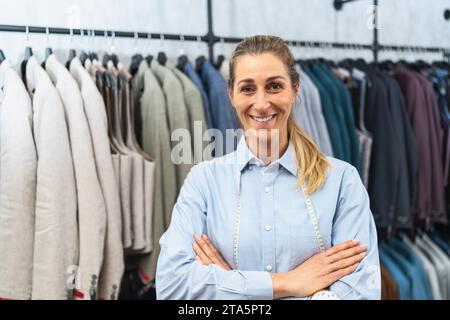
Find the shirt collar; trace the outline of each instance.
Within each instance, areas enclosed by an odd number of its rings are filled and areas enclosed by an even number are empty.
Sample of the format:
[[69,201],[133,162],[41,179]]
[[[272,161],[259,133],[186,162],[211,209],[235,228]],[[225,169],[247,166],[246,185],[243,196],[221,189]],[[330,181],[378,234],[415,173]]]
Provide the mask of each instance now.
[[[289,141],[288,147],[282,156],[278,159],[267,166],[267,170],[278,167],[280,165],[293,175],[297,176],[298,172],[297,167],[297,159],[294,148],[293,144]],[[246,168],[247,164],[257,164],[263,166],[263,162],[253,154],[251,150],[249,149],[244,137],[241,137],[236,150],[237,154],[237,164],[240,173]]]

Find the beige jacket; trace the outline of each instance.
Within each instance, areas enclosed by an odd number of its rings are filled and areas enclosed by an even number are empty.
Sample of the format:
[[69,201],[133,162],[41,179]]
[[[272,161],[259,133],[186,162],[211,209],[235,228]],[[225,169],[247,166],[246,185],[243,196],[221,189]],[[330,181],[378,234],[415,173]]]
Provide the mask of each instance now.
[[85,113],[83,100],[78,85],[66,68],[58,60],[53,53],[46,60],[45,67],[48,74],[59,92],[65,108],[69,131],[69,137],[74,165],[77,191],[78,213],[79,247],[79,270],[78,274],[80,287],[76,288],[82,295],[84,299],[89,299],[91,292],[97,292],[97,281],[102,264],[106,229],[106,207],[97,172],[91,134]]
[[110,148],[110,143],[108,135],[108,124],[105,109],[105,105],[102,97],[90,75],[82,66],[78,58],[74,58],[70,65],[70,72],[80,87],[85,109],[86,117],[90,128],[95,158],[97,172],[106,206],[107,217],[106,234],[102,272],[103,277],[99,285],[99,290],[97,297],[108,299],[115,294],[120,285],[124,269],[124,264],[122,238],[122,224],[119,193],[119,188]]
[[33,278],[32,299],[66,299],[72,292],[70,272],[77,270],[73,267],[78,264],[78,255],[77,208],[74,169],[64,108],[59,95],[46,73],[39,64],[34,56],[28,60],[26,67],[26,79],[28,91],[33,99],[33,129],[38,157],[36,197],[34,250],[33,265]]
[[33,249],[34,235],[37,157],[34,142],[32,127],[32,107],[30,98],[22,81],[17,74],[10,66],[9,62],[5,59],[0,66],[0,298],[25,300],[31,298],[32,282]]

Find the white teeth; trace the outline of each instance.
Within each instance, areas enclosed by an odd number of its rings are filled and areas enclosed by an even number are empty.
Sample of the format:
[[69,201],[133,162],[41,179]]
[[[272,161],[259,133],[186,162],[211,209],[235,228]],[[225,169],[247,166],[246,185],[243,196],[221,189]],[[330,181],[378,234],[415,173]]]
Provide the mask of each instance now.
[[265,122],[269,121],[274,118],[274,115],[267,117],[251,117],[255,120],[259,122]]

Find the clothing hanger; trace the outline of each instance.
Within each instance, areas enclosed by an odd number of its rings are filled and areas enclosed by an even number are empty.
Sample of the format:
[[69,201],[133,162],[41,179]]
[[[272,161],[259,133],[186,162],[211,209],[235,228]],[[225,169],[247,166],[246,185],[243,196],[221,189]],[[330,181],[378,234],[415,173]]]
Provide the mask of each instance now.
[[197,73],[201,73],[201,71],[205,62],[206,62],[206,57],[203,55],[202,55],[198,57],[195,62],[196,69]]
[[137,72],[140,64],[144,58],[142,55],[137,53],[137,43],[138,35],[139,34],[135,33],[135,52],[131,59],[131,63],[129,69],[129,71],[131,75],[135,75]]
[[[42,64],[42,67],[45,68],[45,63],[47,60],[49,56],[53,54],[53,51],[51,47],[47,46],[45,50],[45,59]],[[49,39],[49,29],[50,28],[46,27],[46,39],[47,45],[48,45]]]
[[149,66],[150,66],[153,59],[153,55],[150,54],[145,57],[145,58]]
[[158,54],[157,59],[160,64],[164,66],[165,66],[165,65],[167,61],[167,57],[165,53],[165,52],[160,51]]
[[5,59],[6,61],[6,58],[2,50],[0,48],[0,65]]
[[[158,63],[164,66],[166,66],[165,65],[167,61],[167,57],[164,51],[161,50],[158,54],[157,57]],[[161,49],[164,45],[164,34],[161,34],[160,36],[161,42],[160,47],[161,45]]]
[[188,57],[186,55],[182,55],[178,57],[178,59],[176,67],[180,70],[182,70],[184,66],[187,62],[188,61]]
[[72,61],[76,56],[76,51],[75,49],[71,49],[70,48],[69,53],[68,59],[66,63],[66,68],[68,69],[70,68],[70,64]]
[[219,70],[225,59],[225,56],[221,54],[218,57],[217,61],[215,62],[214,67]]
[[137,72],[140,64],[144,59],[144,57],[140,54],[136,54],[132,56],[132,60],[129,68],[129,72],[133,75],[135,75]]
[[31,47],[27,47],[25,48],[24,59],[21,64],[21,70],[22,78],[25,84],[26,82],[26,66],[29,59],[33,56],[33,52]]

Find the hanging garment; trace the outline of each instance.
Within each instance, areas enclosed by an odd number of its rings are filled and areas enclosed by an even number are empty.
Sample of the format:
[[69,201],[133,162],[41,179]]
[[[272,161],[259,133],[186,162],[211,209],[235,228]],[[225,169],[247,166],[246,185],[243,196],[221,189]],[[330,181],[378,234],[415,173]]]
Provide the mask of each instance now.
[[176,174],[175,167],[171,159],[171,147],[166,104],[163,92],[154,73],[149,67],[147,61],[143,60],[139,66],[138,72],[135,78],[135,99],[140,102],[142,116],[143,138],[143,150],[152,157],[156,161],[154,192],[154,211],[152,223],[152,237],[153,249],[150,255],[142,259],[142,266],[144,271],[153,278],[156,272],[156,264],[159,253],[159,239],[170,222],[172,210],[177,192],[176,189]]
[[346,127],[346,123],[344,111],[344,107],[341,100],[339,90],[328,72],[318,64],[315,64],[310,67],[310,69],[316,76],[323,86],[326,93],[328,95],[331,102],[331,106],[334,111],[334,120],[337,124],[339,134],[342,144],[341,144],[343,152],[341,160],[351,163],[351,159],[350,140],[349,133]]
[[398,300],[399,298],[397,290],[397,285],[395,281],[395,280],[387,269],[382,265],[380,265],[382,284],[381,297],[382,300]]
[[[212,156],[207,154],[203,155],[203,151],[206,147],[209,141],[209,137],[204,135],[207,129],[201,95],[199,91],[188,77],[176,68],[172,68],[172,70],[179,80],[183,87],[185,102],[188,111],[190,122],[190,127],[191,139],[193,154],[193,164],[206,160],[210,160]],[[197,131],[195,127],[196,122],[198,126]]]
[[439,286],[442,298],[444,300],[448,299],[447,290],[448,279],[447,278],[447,273],[445,263],[429,244],[424,241],[420,237],[416,237],[414,243],[425,256],[430,260],[434,267],[438,275],[439,279]]
[[122,81],[122,103],[124,130],[124,141],[127,147],[142,156],[144,161],[144,207],[143,226],[145,247],[138,253],[149,253],[152,249],[153,245],[151,237],[152,233],[151,229],[153,216],[153,208],[154,180],[155,164],[152,158],[142,150],[138,144],[135,134],[135,128],[133,125],[134,112],[135,108],[134,103],[134,99],[132,95],[132,77],[125,69],[121,68],[119,77]]
[[12,68],[8,60],[4,60],[0,65],[0,271],[0,298],[24,300],[31,298],[32,286],[35,215],[36,182],[37,158],[33,135],[33,117],[31,100],[22,81],[18,75]]
[[368,131],[364,123],[364,118],[366,102],[367,82],[366,74],[357,68],[348,68],[351,75],[351,84],[349,87],[349,91],[351,96],[356,129],[355,129],[357,137],[359,141],[360,159],[360,165],[359,172],[363,182],[368,190],[369,184],[369,177],[373,138],[372,134]]
[[393,249],[389,246],[384,243],[380,245],[386,253],[390,256],[400,269],[402,273],[406,276],[410,285],[410,299],[415,300],[428,300],[429,298],[427,294],[424,286],[423,279],[420,278],[420,274],[413,263],[405,258],[405,257],[399,254]]
[[184,72],[190,79],[198,89],[201,95],[203,104],[203,109],[208,129],[215,128],[215,124],[213,122],[211,113],[211,109],[207,93],[201,79],[192,66],[191,62],[187,61],[182,67]]
[[109,137],[110,147],[112,156],[115,160],[113,163],[115,170],[119,171],[119,180],[116,182],[119,190],[119,196],[121,219],[121,224],[122,242],[123,248],[127,249],[132,246],[131,219],[131,203],[132,181],[132,170],[133,164],[130,156],[120,153],[117,139],[115,137],[113,131],[113,117],[111,109],[111,101],[110,87],[112,86],[112,82],[105,73],[105,69],[99,65],[98,60],[90,61],[88,58],[85,63],[87,69],[95,81],[102,98],[104,101],[104,107],[108,108],[105,113],[106,117],[107,132]]
[[406,108],[412,127],[417,147],[418,159],[418,170],[416,187],[418,214],[418,218],[429,223],[433,220],[443,219],[442,216],[434,218],[431,213],[442,213],[445,209],[443,197],[444,190],[442,161],[441,154],[441,147],[439,134],[433,126],[436,125],[436,115],[438,111],[436,105],[434,94],[429,92],[432,88],[430,83],[419,74],[408,70],[404,68],[398,68],[395,73],[395,78],[399,84],[405,98]]
[[[218,71],[206,60],[201,67],[200,76],[209,98],[209,102],[214,128],[220,130],[222,138],[222,149],[221,151],[217,145],[215,156],[225,155],[228,152],[235,151],[237,144],[237,138],[231,139],[234,135],[234,131],[240,127],[236,113],[230,101],[227,91],[227,85],[224,79]],[[232,130],[229,135],[230,139],[226,139],[227,128]],[[229,147],[226,146],[228,142]]]
[[428,280],[424,267],[420,258],[412,251],[401,241],[397,238],[391,238],[388,242],[390,247],[395,250],[398,254],[402,256],[409,262],[410,262],[413,267],[416,275],[412,278],[414,282],[419,282],[421,286],[422,293],[423,299],[432,300],[431,286]]
[[447,300],[450,296],[450,260],[449,256],[448,256],[429,238],[427,234],[422,235],[422,239],[431,249],[439,258],[442,262],[444,266],[444,270],[446,275],[445,278],[446,281],[443,284],[444,289],[446,292]]
[[373,138],[371,134],[367,132],[363,132],[356,128],[356,134],[359,140],[360,158],[361,159],[360,168],[359,173],[360,171],[361,178],[367,190],[369,186],[369,180],[370,164],[373,141]]
[[383,264],[390,273],[395,280],[396,284],[397,284],[398,294],[400,300],[409,300],[413,299],[411,288],[411,284],[408,278],[401,268],[397,264],[391,256],[384,248],[383,246],[379,246],[379,255],[381,264]]
[[318,67],[321,68],[331,82],[332,85],[337,89],[338,95],[340,102],[340,108],[342,109],[343,121],[341,124],[348,137],[348,146],[349,150],[348,157],[349,161],[353,166],[359,170],[360,164],[360,160],[359,143],[356,135],[355,128],[355,122],[354,118],[352,102],[348,90],[340,79],[334,75],[332,71],[323,64],[319,64]]
[[97,292],[97,282],[103,260],[106,226],[106,208],[97,173],[91,135],[84,108],[82,97],[77,84],[67,69],[58,61],[58,60],[53,53],[47,59],[44,67],[59,93],[63,103],[69,130],[69,138],[73,159],[77,192],[79,248],[79,260],[78,264],[80,281],[79,295],[86,299],[90,299],[90,292]]
[[[97,297],[105,299],[115,298],[114,295],[120,284],[124,269],[123,247],[122,240],[122,221],[120,196],[119,187],[119,181],[115,179],[115,174],[122,173],[122,165],[129,167],[129,163],[120,161],[123,159],[117,155],[111,156],[110,143],[108,135],[108,120],[105,103],[102,97],[90,75],[82,66],[78,58],[73,58],[70,68],[72,73],[80,86],[86,113],[92,135],[97,168],[107,208],[107,223],[105,244],[103,264],[99,278],[98,291]],[[113,159],[116,164],[114,166]]]
[[395,148],[399,163],[398,168],[398,174],[396,182],[397,186],[395,204],[395,227],[404,229],[412,227],[415,212],[414,208],[415,194],[415,178],[417,170],[417,151],[411,126],[407,116],[404,99],[402,95],[401,90],[397,83],[392,77],[382,73],[377,73],[378,77],[382,80],[387,91],[389,112],[393,125],[394,135],[392,138],[396,146]]
[[32,299],[66,299],[72,296],[72,288],[67,286],[67,279],[72,271],[76,277],[78,261],[78,246],[76,188],[73,163],[64,108],[59,95],[46,73],[33,55],[26,64],[26,79],[28,91],[32,97],[33,105],[33,130],[38,158],[36,196],[34,253],[33,260],[33,278]]
[[341,137],[340,128],[338,123],[338,119],[333,106],[328,90],[323,86],[318,77],[311,71],[309,67],[307,67],[303,70],[313,82],[316,87],[319,91],[320,98],[322,109],[323,114],[329,134],[329,136],[332,147],[334,157],[340,159],[344,159],[344,155],[343,140]]
[[183,155],[181,158],[179,151],[175,149],[180,142],[172,139],[173,138],[180,137],[176,129],[181,129],[181,133],[188,133],[190,129],[190,120],[188,111],[185,103],[183,89],[182,85],[173,72],[169,68],[159,64],[157,60],[153,59],[150,66],[160,83],[165,96],[168,117],[169,129],[171,135],[171,142],[172,149],[171,156],[172,160],[175,164],[176,174],[177,195],[180,190],[186,176],[192,166],[192,149],[190,144],[180,144],[183,148]]
[[296,122],[308,135],[317,145],[318,138],[318,134],[313,122],[312,122],[308,108],[309,103],[306,97],[305,91],[302,87],[297,93],[297,94],[291,113]]
[[420,258],[423,265],[425,269],[427,277],[429,282],[433,300],[442,300],[442,296],[439,285],[440,280],[437,273],[435,268],[431,262],[412,242],[407,236],[402,234],[401,238],[406,245]]
[[329,134],[323,114],[319,92],[317,88],[312,81],[308,75],[302,70],[298,68],[301,84],[305,91],[306,99],[310,105],[312,120],[315,125],[318,135],[318,145],[321,151],[328,156],[333,156],[333,152],[330,139]]
[[126,251],[129,253],[139,251],[145,249],[144,220],[144,169],[144,158],[138,153],[128,147],[124,140],[123,128],[124,124],[124,108],[126,108],[126,103],[124,95],[124,87],[127,86],[112,62],[108,60],[108,70],[105,75],[110,79],[109,85],[110,103],[109,109],[112,113],[114,136],[116,138],[118,150],[121,154],[130,156],[132,160],[131,195],[131,220],[132,246]]
[[395,135],[394,126],[389,110],[388,92],[383,82],[373,71],[370,67],[366,66],[363,70],[370,82],[370,87],[368,87],[364,117],[364,122],[367,129],[372,135],[373,141],[369,173],[369,186],[368,190],[371,198],[371,207],[378,228],[384,228],[392,225],[395,218],[395,210],[397,183],[396,183],[400,166],[394,136]]
[[427,109],[430,128],[431,149],[432,153],[431,155],[432,159],[431,174],[432,189],[430,201],[431,208],[430,215],[431,222],[443,223],[447,223],[447,217],[445,213],[445,200],[444,195],[445,191],[443,158],[444,160],[443,145],[444,147],[443,138],[443,130],[442,130],[437,99],[431,82],[420,73],[415,73],[420,82],[425,94],[425,98]]

